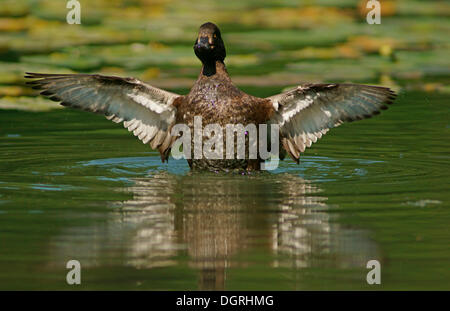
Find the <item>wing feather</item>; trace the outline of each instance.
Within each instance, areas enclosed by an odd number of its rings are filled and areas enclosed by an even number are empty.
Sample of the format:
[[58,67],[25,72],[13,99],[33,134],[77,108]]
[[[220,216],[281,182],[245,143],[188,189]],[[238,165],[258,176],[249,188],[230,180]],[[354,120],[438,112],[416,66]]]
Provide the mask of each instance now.
[[[124,78],[109,76],[82,74],[53,74],[27,73],[26,78],[35,79],[27,83],[34,89],[42,90],[41,94],[66,106],[105,115],[107,119],[117,123],[123,122],[124,127],[126,128],[146,144],[150,145],[155,150],[164,143],[173,141],[168,130],[175,122],[176,107],[172,104],[179,95],[162,90],[151,86],[133,78]],[[172,144],[165,143],[166,149],[159,152],[165,152]]]
[[396,96],[394,92],[388,88],[374,86],[350,84],[304,84],[286,92],[268,98],[276,111],[269,122],[279,124],[282,145],[295,161],[299,161],[300,153],[304,151],[324,135],[332,128],[347,122],[369,118],[388,108],[387,104],[392,104]]

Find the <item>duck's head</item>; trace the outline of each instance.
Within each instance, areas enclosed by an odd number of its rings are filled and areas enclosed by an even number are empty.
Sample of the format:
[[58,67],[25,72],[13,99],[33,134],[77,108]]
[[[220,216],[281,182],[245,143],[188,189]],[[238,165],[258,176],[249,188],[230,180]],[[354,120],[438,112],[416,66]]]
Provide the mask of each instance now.
[[215,24],[208,22],[200,26],[200,27],[197,39],[194,45],[194,50],[196,55],[204,64],[219,61],[223,62],[226,56],[226,52],[219,28]]

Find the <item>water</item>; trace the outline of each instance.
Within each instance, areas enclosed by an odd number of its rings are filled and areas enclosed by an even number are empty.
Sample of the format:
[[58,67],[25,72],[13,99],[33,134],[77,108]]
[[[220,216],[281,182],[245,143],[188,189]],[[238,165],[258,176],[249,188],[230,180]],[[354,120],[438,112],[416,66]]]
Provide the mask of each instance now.
[[[96,115],[66,109],[43,112],[3,110],[0,114],[0,289],[74,289],[66,283],[66,262],[72,259],[80,260],[82,270],[82,284],[75,289],[124,289],[190,290],[201,289],[251,290],[422,289],[450,289],[450,252],[449,137],[450,125],[448,99],[444,94],[407,91],[402,94],[391,108],[376,118],[342,126],[333,130],[304,154],[299,165],[285,160],[276,171],[245,176],[190,172],[185,162],[172,160],[162,165],[158,155],[142,144],[124,129]],[[366,264],[371,258],[381,262],[382,284],[369,286],[366,281]],[[264,89],[254,88],[253,95],[263,94]]]
[[[444,1],[383,1],[381,25],[367,25],[362,1],[336,0],[296,1],[261,0],[195,1],[100,0],[82,2],[81,25],[67,25],[67,8],[58,1],[1,0],[0,15],[0,289],[122,289],[193,290],[197,289],[340,290],[411,290],[450,289],[449,114],[450,40],[449,5]],[[168,90],[186,94],[201,69],[192,49],[199,25],[209,20],[219,24],[227,49],[226,63],[233,81],[247,93],[265,98],[302,82],[348,82],[384,85],[402,92],[394,105],[378,117],[333,129],[302,156],[300,165],[284,160],[277,171],[251,175],[191,174],[185,161],[160,162],[159,156],[121,127],[95,115],[66,109],[48,110],[59,105],[44,99],[24,85],[23,72],[73,73],[80,72],[135,77]],[[66,282],[66,262],[73,259],[81,261],[81,286],[70,286]],[[373,258],[381,263],[381,285],[368,285],[366,263]]]

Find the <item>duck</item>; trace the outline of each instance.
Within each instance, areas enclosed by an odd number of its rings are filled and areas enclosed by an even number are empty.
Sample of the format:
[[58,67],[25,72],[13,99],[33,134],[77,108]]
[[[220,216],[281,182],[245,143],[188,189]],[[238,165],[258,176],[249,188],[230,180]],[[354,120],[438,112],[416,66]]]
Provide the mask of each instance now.
[[[388,108],[395,101],[396,93],[387,87],[347,83],[304,83],[281,93],[265,98],[256,97],[242,91],[232,83],[225,64],[226,50],[219,27],[210,21],[200,26],[193,48],[195,54],[202,64],[198,78],[187,95],[181,95],[158,88],[135,78],[111,76],[96,74],[48,74],[27,72],[25,78],[33,80],[27,82],[32,88],[40,90],[42,95],[64,106],[104,115],[108,119],[116,123],[121,123],[141,141],[160,153],[162,162],[168,161],[172,148],[181,135],[173,132],[175,125],[185,124],[194,133],[190,147],[194,146],[196,138],[194,126],[197,118],[201,118],[201,128],[205,129],[209,125],[226,126],[230,124],[256,125],[259,132],[261,125],[270,125],[277,133],[275,148],[279,159],[283,160],[287,155],[298,164],[302,153],[331,129],[339,126],[344,123],[369,118]],[[192,156],[193,147],[186,158],[191,170],[230,171],[259,171],[267,159],[260,156],[250,157],[248,152],[242,157],[211,158]],[[249,147],[249,139],[245,136],[245,145]],[[236,147],[237,141],[233,139],[232,145]],[[197,136],[206,136],[201,131]]]

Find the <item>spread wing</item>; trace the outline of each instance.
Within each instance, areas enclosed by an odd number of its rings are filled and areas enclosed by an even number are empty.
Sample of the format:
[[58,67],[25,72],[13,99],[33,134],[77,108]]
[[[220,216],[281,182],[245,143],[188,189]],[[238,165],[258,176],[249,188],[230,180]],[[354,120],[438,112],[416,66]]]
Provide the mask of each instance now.
[[387,109],[387,104],[391,104],[395,98],[395,93],[388,88],[373,86],[350,84],[303,84],[294,89],[268,98],[272,102],[275,112],[269,122],[280,125],[280,139],[283,147],[298,164],[300,153],[327,133],[330,128],[337,127],[343,123],[368,118],[380,113],[380,109]]
[[146,144],[150,144],[152,149],[158,148],[164,162],[167,156],[174,139],[170,134],[170,130],[175,122],[176,109],[173,104],[178,95],[153,87],[133,78],[123,78],[111,76],[80,74],[49,74],[27,73],[26,78],[37,79],[26,83],[32,85],[34,89],[44,90],[40,94],[47,96],[51,99],[59,102],[63,105],[105,115],[107,119],[117,123],[122,122],[125,127]]

